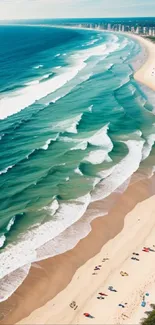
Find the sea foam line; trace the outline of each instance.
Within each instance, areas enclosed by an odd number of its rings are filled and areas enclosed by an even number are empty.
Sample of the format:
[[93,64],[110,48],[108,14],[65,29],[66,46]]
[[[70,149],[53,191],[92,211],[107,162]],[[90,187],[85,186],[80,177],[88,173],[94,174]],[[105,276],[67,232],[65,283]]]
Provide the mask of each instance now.
[[[53,217],[51,221],[39,226],[36,230],[35,228],[28,231],[20,237],[21,241],[15,245],[6,247],[5,251],[2,252],[0,256],[0,279],[19,268],[23,267],[24,265],[29,264],[36,261],[36,249],[50,240],[62,233],[65,229],[69,227],[75,222],[81,218],[85,212],[89,204],[91,198],[89,193],[75,200],[70,200],[64,203],[59,204],[59,207],[54,215],[54,219]],[[53,205],[48,208],[52,216],[53,214]],[[57,203],[53,202],[54,210]],[[66,218],[66,216],[70,215],[70,218]]]
[[15,291],[22,283],[24,281],[28,274],[31,266],[31,264],[28,264],[18,269],[1,279],[0,280],[0,302],[7,300]]
[[107,178],[99,183],[96,187],[92,194],[92,198],[91,200],[92,202],[103,199],[108,196],[112,193],[126,181],[138,168],[142,159],[142,153],[144,142],[144,140],[138,140],[140,141],[133,140],[130,140],[126,141],[120,141],[123,142],[127,145],[129,151],[126,157],[122,159],[120,163],[116,165],[114,169]]
[[[18,112],[26,107],[30,106],[36,101],[44,97],[62,87],[69,81],[73,79],[86,65],[86,61],[92,56],[105,56],[110,53],[116,50],[120,45],[116,42],[109,42],[108,45],[104,44],[85,50],[81,51],[77,54],[71,55],[70,59],[72,63],[72,67],[68,67],[64,69],[62,73],[56,76],[51,79],[38,84],[38,79],[36,84],[32,84],[17,92],[14,92],[14,95],[9,97],[9,96],[4,98],[0,100],[0,119],[3,119]],[[35,82],[37,81],[32,81]]]

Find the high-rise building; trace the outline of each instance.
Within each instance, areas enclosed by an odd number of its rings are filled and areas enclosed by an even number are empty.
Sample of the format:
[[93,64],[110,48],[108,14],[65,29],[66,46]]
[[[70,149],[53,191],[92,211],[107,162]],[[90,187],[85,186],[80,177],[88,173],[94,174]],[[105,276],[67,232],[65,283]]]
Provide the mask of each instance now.
[[143,27],[143,33],[144,35],[148,35],[149,33],[149,31],[148,27]]
[[111,25],[112,24],[108,23],[108,28],[106,29],[111,30]]
[[136,34],[140,34],[144,31],[143,30],[141,26],[137,26],[136,31],[135,30]]
[[149,36],[153,36],[153,28],[151,26],[149,29],[149,34],[148,32]]
[[126,31],[125,30],[125,26],[123,24],[122,26],[122,32]]
[[118,24],[118,31],[122,31],[122,25],[120,24]]
[[137,27],[136,30],[136,34],[139,34],[139,27]]

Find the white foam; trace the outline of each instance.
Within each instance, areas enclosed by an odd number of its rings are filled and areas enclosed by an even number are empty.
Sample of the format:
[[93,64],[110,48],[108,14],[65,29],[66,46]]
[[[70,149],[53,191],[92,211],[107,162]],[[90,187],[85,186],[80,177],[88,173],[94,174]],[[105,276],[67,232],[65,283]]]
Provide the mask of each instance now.
[[110,157],[108,155],[106,150],[100,149],[98,150],[92,151],[82,160],[87,161],[93,164],[100,164],[105,161],[111,161]]
[[88,108],[88,111],[91,112],[92,112],[93,106],[94,105],[90,105]]
[[50,214],[53,215],[54,215],[59,208],[59,204],[57,200],[55,199],[49,206],[42,208],[45,210],[50,211]]
[[109,126],[109,124],[106,125],[98,131],[92,136],[88,139],[88,142],[93,145],[98,146],[107,147],[109,149],[108,152],[112,150],[113,146],[112,142],[107,133]]
[[4,244],[6,239],[5,235],[1,235],[3,236],[0,236],[0,248],[3,247]]
[[149,177],[150,178],[154,175],[155,171],[155,166],[153,166],[150,174]]
[[125,193],[125,191],[128,187],[130,183],[131,177],[130,177],[126,180],[125,181],[125,182],[118,187],[114,192],[122,194],[124,191]]
[[55,137],[51,138],[50,138],[44,143],[46,144],[42,146],[41,149],[46,150],[47,150],[51,142],[52,141],[56,141],[59,135],[58,133]]
[[46,79],[43,83],[33,84],[32,86],[32,84],[24,88],[20,91],[18,91],[14,92],[14,96],[6,97],[0,100],[0,119],[3,119],[18,112],[26,107],[27,107],[35,102],[35,101],[40,99],[55,91],[63,86],[70,80],[74,78],[77,74],[80,71],[84,68],[86,64],[81,60],[79,60],[79,61],[75,63],[74,67],[72,67],[64,69],[64,72],[46,81]]
[[91,209],[91,212],[89,209],[89,215],[85,216],[68,228],[61,234],[50,241],[44,245],[37,249],[37,256],[38,260],[42,260],[56,255],[61,254],[74,248],[79,241],[88,235],[91,230],[91,226],[90,224],[93,219],[98,216],[103,216],[107,213],[105,211],[99,212],[98,209],[96,210]]
[[33,149],[26,157],[26,159],[28,159],[30,155],[34,152],[36,152],[34,151],[38,149]]
[[60,55],[60,53],[59,53],[55,55],[55,57],[59,57]]
[[51,79],[46,80],[42,83],[30,85],[26,87],[19,91],[15,91],[13,95],[0,99],[0,119],[3,119],[18,112],[28,106],[32,104],[36,101],[44,97],[62,87],[69,81],[73,79],[78,73],[80,71],[86,66],[86,60],[92,56],[105,56],[119,48],[119,44],[116,40],[105,44],[103,44],[86,50],[82,50],[75,54],[70,56],[70,61],[71,59],[72,66],[63,69],[63,71],[61,74],[57,75]]
[[7,173],[8,170],[13,168],[13,165],[11,165],[5,168],[5,169],[0,171],[0,175],[6,173]]
[[144,145],[142,155],[142,160],[144,160],[149,156],[152,149],[153,144],[154,146],[155,140],[155,134],[152,134],[148,136],[147,140]]
[[51,101],[53,102],[51,103],[54,103],[60,99],[62,97],[59,96],[57,97]]
[[83,238],[87,236],[91,230],[91,221],[97,217],[102,217],[106,215],[108,211],[104,210],[104,206],[97,206],[97,203],[95,209],[93,206],[89,207],[87,211],[85,213],[82,218],[81,218],[75,223],[68,228],[62,233],[48,242],[44,245],[37,249],[37,256],[38,260],[46,259],[46,258],[58,255],[63,253],[75,247],[78,242]]
[[[37,228],[32,229],[27,231],[24,235],[21,235],[21,241],[15,245],[11,246],[11,245],[7,246],[5,250],[1,253],[0,264],[0,278],[2,278],[8,274],[25,265],[37,260],[36,253],[36,249],[50,240],[57,236],[67,228],[71,226],[75,222],[81,218],[85,212],[90,201],[90,194],[86,194],[86,195],[75,200],[70,200],[66,202],[59,205],[59,207],[51,221],[41,225]],[[53,217],[53,203],[51,208],[49,205],[46,209]]]
[[39,84],[39,80],[40,82],[39,78],[38,80],[34,80],[27,83],[24,85],[29,86]]
[[81,141],[83,142],[79,142],[79,143],[75,145],[76,146],[70,149],[71,151],[74,150],[86,150],[87,148],[87,141]]
[[39,82],[44,80],[45,78],[45,80],[48,79],[51,74],[47,74],[43,76],[39,81]]
[[[88,143],[93,144],[91,145],[102,147],[102,149],[106,150],[106,153],[110,152],[112,150],[113,146],[112,142],[107,133],[109,126],[109,124],[107,124],[95,133],[94,134],[89,136],[86,138],[82,138],[74,139],[67,137],[61,137],[61,140],[67,142],[74,142],[75,144],[75,146],[70,150],[75,150],[79,149],[84,150],[87,148]],[[74,130],[74,133],[77,133],[77,128],[75,131],[75,123],[77,127],[77,125],[81,119],[82,115],[83,114],[81,114],[77,116],[77,117],[57,123],[56,123],[55,127],[53,124],[53,130],[61,131],[65,131],[70,132]],[[108,157],[106,157],[108,161],[111,161],[110,157],[106,156]],[[71,129],[68,125],[71,124],[72,123]]]
[[52,124],[52,130],[56,130],[60,132],[65,132],[65,131],[69,133],[77,133],[77,126],[79,123],[83,114],[78,114],[78,115],[69,119],[64,120],[62,121],[56,122]]
[[60,66],[56,66],[55,69],[60,69],[62,67]]
[[140,138],[142,135],[142,131],[140,130],[135,131],[133,134],[138,135]]
[[10,230],[13,225],[15,221],[16,217],[14,217],[16,216],[12,217],[8,224],[6,228],[8,232],[9,230],[10,232]]
[[130,140],[126,141],[122,141],[128,146],[129,151],[126,157],[122,159],[120,163],[116,165],[114,169],[110,175],[104,180],[99,183],[95,189],[92,194],[92,202],[95,201],[103,199],[109,195],[113,192],[127,180],[138,168],[142,158],[142,153],[144,141],[142,140],[138,141],[134,140]]
[[75,173],[80,175],[83,176],[82,172],[80,170],[78,166],[74,171]]
[[99,39],[95,39],[91,41],[86,44],[87,46],[92,45],[99,41]]
[[38,69],[43,67],[44,66],[40,64],[40,65],[34,67],[34,69]]
[[129,41],[128,37],[127,39],[126,37],[122,42],[119,49],[123,49],[128,45]]
[[116,166],[114,166],[110,168],[99,172],[97,175],[101,178],[106,178],[110,175],[112,175],[110,174],[114,171],[115,167]]
[[73,124],[65,130],[68,132],[71,133],[77,133],[77,127],[81,119],[83,114],[79,114],[74,120]]
[[46,150],[48,149],[50,142],[51,144],[52,139],[51,138],[47,140],[44,146],[41,147],[41,149]]
[[1,279],[0,280],[0,302],[4,301],[10,297],[16,289],[20,286],[27,276],[29,272],[31,265],[32,264],[28,264],[18,269]]

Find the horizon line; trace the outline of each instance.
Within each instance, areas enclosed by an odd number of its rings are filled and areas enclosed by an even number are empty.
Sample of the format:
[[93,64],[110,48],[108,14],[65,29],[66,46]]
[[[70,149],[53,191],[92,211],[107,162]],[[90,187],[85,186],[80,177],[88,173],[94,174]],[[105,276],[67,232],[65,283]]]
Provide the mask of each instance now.
[[123,17],[117,16],[119,17],[59,17],[55,18],[49,17],[42,18],[44,17],[34,18],[23,18],[17,19],[19,18],[9,19],[0,19],[0,23],[2,21],[15,21],[19,20],[17,21],[30,20],[58,20],[62,19],[63,20],[67,20],[76,19],[74,20],[81,19],[127,19],[144,18],[151,18],[155,19],[155,16],[121,16]]

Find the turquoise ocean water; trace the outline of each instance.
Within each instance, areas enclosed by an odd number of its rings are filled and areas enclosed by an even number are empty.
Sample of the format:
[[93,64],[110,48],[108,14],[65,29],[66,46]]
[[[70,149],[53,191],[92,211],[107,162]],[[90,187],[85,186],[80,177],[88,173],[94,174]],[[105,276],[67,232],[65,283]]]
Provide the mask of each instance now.
[[[41,259],[58,254],[72,247],[90,231],[90,219],[84,219],[81,228],[70,227],[83,216],[90,203],[106,198],[128,181],[134,172],[141,166],[147,165],[149,157],[154,154],[155,128],[155,117],[153,113],[154,107],[147,99],[147,95],[134,80],[132,63],[141,51],[140,45],[127,36],[104,32],[30,26],[0,26],[0,39],[1,43],[0,56],[0,189],[0,289],[1,293],[0,300],[4,300],[15,290],[24,279],[32,262]],[[96,211],[96,215],[103,215],[103,211]],[[6,276],[8,283],[5,287]]]

